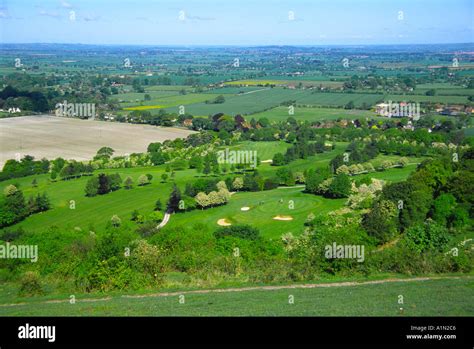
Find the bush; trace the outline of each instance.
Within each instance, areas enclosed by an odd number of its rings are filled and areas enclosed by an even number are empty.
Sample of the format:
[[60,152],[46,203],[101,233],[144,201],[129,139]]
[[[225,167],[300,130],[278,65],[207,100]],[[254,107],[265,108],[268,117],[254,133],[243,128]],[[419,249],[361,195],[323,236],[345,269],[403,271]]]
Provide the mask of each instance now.
[[121,219],[117,215],[113,215],[111,219],[111,222],[114,227],[120,227],[121,223]]
[[270,190],[275,189],[279,186],[278,185],[277,181],[271,178],[267,178],[264,183],[264,190]]
[[125,179],[124,183],[124,187],[127,189],[131,189],[133,186],[133,179],[129,176]]
[[241,238],[242,239],[253,240],[257,240],[259,237],[259,230],[249,225],[234,225],[236,226],[222,227],[214,232],[214,236],[218,239],[228,236]]
[[37,272],[27,271],[23,276],[20,282],[20,286],[19,295],[24,296],[42,295],[43,291],[40,282],[40,278],[38,273]]
[[342,198],[347,197],[350,195],[352,186],[349,178],[346,174],[340,173],[342,174],[337,175],[334,179],[329,186],[328,191],[326,194],[328,197],[337,198]]
[[98,193],[98,188],[99,182],[97,177],[93,177],[88,180],[86,184],[85,191],[86,196],[91,197],[93,197],[97,195]]
[[430,250],[442,251],[444,247],[449,242],[450,238],[446,228],[435,223],[436,222],[430,222],[408,228],[404,237],[404,241],[410,249],[418,253],[424,252]]
[[153,235],[156,231],[157,225],[157,223],[152,221],[148,221],[144,223],[137,228],[136,231],[140,236],[144,237],[148,237]]
[[397,224],[398,212],[397,208],[393,202],[386,200],[380,200],[374,203],[372,210],[364,215],[362,221],[362,225],[368,234],[376,238],[381,242],[386,242],[393,238],[397,232]]
[[138,184],[139,186],[143,186],[149,184],[149,180],[147,176],[145,175],[140,175],[138,179]]
[[163,213],[159,211],[153,211],[148,217],[150,220],[156,223],[158,223],[162,221],[164,217]]
[[273,158],[272,162],[272,166],[281,166],[286,164],[284,156],[282,153],[276,153]]

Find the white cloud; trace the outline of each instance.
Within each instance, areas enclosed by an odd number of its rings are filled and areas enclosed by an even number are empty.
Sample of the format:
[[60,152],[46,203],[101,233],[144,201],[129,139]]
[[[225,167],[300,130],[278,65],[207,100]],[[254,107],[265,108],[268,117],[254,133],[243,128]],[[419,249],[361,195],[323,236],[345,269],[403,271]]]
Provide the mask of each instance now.
[[40,16],[42,16],[54,18],[59,18],[62,16],[59,13],[55,12],[48,11],[42,10],[40,10],[39,13]]

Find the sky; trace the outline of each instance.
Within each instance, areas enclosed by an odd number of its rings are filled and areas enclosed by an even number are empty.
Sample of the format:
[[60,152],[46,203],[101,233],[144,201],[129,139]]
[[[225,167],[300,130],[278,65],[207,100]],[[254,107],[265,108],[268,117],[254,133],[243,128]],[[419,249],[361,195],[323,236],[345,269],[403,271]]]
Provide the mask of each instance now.
[[474,0],[183,0],[0,0],[0,43],[64,43],[154,45],[349,45],[460,43],[474,42]]

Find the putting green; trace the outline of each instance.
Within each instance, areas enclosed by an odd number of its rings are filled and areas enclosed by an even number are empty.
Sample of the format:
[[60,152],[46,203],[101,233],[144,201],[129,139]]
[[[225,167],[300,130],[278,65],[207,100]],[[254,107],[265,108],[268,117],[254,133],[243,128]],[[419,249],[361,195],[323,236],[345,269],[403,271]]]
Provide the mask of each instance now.
[[[261,192],[239,192],[235,194],[227,205],[208,209],[203,211],[199,210],[174,215],[166,228],[181,226],[188,227],[198,222],[205,224],[210,231],[217,229],[219,220],[224,220],[232,225],[241,224],[249,224],[258,228],[264,237],[279,238],[283,234],[289,232],[296,234],[303,233],[304,223],[309,213],[324,214],[340,208],[344,205],[345,199],[328,199],[302,192],[303,188],[282,188]],[[292,220],[275,220],[274,216],[292,217]],[[249,207],[249,211],[241,211],[243,207]]]

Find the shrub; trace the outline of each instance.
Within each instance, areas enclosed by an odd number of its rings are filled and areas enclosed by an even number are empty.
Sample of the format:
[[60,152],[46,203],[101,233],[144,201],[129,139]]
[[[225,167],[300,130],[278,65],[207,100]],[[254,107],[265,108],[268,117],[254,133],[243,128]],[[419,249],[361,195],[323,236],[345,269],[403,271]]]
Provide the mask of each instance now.
[[372,209],[369,213],[365,214],[362,221],[362,225],[369,235],[373,236],[382,242],[387,242],[397,233],[397,224],[398,212],[397,208],[393,202],[386,200],[379,200],[374,205]]
[[14,193],[18,191],[17,187],[13,185],[7,185],[9,186],[5,187],[4,191],[4,195],[6,196],[10,196],[14,194]]
[[145,175],[140,175],[138,179],[138,184],[139,186],[143,186],[149,184],[149,180],[147,176]]
[[29,271],[25,273],[21,279],[20,284],[19,295],[24,296],[28,296],[39,295],[43,293],[42,287],[41,287],[39,274],[37,272]]
[[159,211],[154,211],[147,217],[152,221],[158,223],[162,221],[164,217],[163,213]]
[[133,179],[131,177],[127,177],[124,182],[124,187],[127,189],[131,189],[133,186]]
[[450,238],[446,228],[435,223],[436,222],[431,221],[426,223],[408,228],[404,237],[404,241],[410,249],[418,253],[433,249],[438,251],[442,251],[443,247],[448,243]]
[[284,156],[282,153],[276,153],[273,158],[272,163],[273,166],[281,166],[286,164]]
[[93,197],[97,195],[98,193],[98,183],[99,185],[98,179],[97,177],[93,177],[88,180],[86,184],[85,191],[86,196],[91,197]]
[[334,179],[329,186],[326,196],[332,197],[333,198],[342,198],[347,197],[350,195],[352,186],[349,177],[345,174],[340,173],[342,174],[337,175]]
[[132,242],[133,253],[131,253],[131,258],[132,266],[140,272],[144,272],[151,275],[156,278],[162,269],[162,265],[161,261],[163,253],[157,246],[149,244],[146,240],[137,240]]
[[264,183],[264,190],[270,190],[275,189],[279,186],[278,185],[277,181],[271,178],[267,178]]
[[121,224],[121,220],[117,215],[113,215],[111,219],[111,222],[114,227],[119,227]]
[[157,223],[152,221],[148,221],[143,224],[139,226],[135,231],[143,237],[147,237],[151,236],[156,232],[157,228]]
[[228,236],[235,237],[248,240],[257,240],[259,237],[259,230],[249,225],[233,225],[235,226],[222,227],[214,232],[214,236],[218,239]]
[[233,190],[237,191],[243,188],[244,183],[242,178],[240,177],[236,177],[233,182],[232,185],[232,189],[235,189]]

